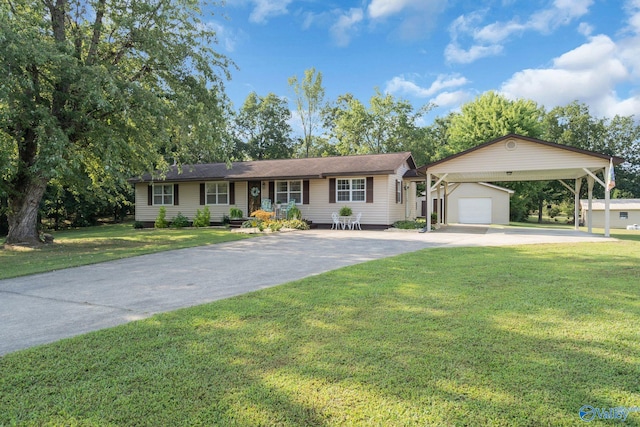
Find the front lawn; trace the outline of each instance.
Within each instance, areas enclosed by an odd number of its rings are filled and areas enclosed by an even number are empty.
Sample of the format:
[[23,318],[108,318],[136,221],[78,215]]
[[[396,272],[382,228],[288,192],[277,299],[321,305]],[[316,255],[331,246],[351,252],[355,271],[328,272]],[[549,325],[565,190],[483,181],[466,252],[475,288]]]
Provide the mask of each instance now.
[[[568,426],[583,425],[577,412],[584,404],[599,408],[640,406],[640,241],[480,248],[449,248],[431,249],[353,266],[238,297],[162,315],[32,349],[9,354],[0,359],[0,425],[118,425],[165,426],[191,425],[284,426],[373,425]],[[640,413],[630,413],[624,425],[640,425]],[[588,425],[612,425],[614,421],[595,421]]]
[[226,229],[211,228],[147,229],[136,230],[129,224],[116,224],[61,231],[51,233],[55,239],[54,243],[36,249],[15,247],[11,249],[3,249],[0,244],[0,279],[90,264],[139,255],[175,249],[232,241],[249,237],[243,234],[233,233]]

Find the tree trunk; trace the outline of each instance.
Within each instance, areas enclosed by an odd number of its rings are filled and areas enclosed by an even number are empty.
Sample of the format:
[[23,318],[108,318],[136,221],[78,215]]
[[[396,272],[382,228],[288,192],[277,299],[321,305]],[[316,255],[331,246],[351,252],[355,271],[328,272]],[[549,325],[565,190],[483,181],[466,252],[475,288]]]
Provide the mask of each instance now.
[[541,198],[539,199],[538,208],[538,223],[540,224],[542,223],[543,209],[543,204],[544,200]]
[[8,197],[8,211],[7,215],[9,228],[6,244],[15,244],[35,246],[41,243],[39,236],[37,223],[39,206],[47,185],[46,181],[41,180],[29,180],[24,189],[19,194]]

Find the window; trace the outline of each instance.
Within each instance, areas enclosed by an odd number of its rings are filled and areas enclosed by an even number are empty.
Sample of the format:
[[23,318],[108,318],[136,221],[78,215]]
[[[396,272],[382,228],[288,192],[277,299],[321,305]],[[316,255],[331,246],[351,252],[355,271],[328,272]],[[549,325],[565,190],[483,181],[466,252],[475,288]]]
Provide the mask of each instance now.
[[356,179],[336,179],[336,189],[337,195],[336,200],[340,202],[353,201],[365,201],[365,178],[358,178]]
[[275,186],[276,192],[275,197],[275,201],[281,203],[287,203],[291,200],[295,200],[297,204],[302,202],[302,181],[298,180],[292,181],[277,181]]
[[628,212],[620,212],[619,215],[619,219],[626,219],[624,220],[628,219]]
[[153,205],[173,205],[173,184],[157,184],[153,186]]
[[206,183],[206,204],[217,205],[223,205],[228,204],[228,182],[214,182],[212,183]]

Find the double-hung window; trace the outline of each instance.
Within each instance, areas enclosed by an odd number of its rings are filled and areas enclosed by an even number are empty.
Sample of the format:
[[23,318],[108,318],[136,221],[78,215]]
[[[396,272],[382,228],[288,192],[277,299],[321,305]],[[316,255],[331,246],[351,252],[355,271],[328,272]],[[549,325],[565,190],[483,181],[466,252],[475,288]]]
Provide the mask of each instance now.
[[336,187],[337,195],[336,200],[341,202],[358,201],[365,201],[366,192],[365,189],[365,178],[355,178],[353,179],[336,179]]
[[626,219],[624,220],[628,219],[628,212],[621,211],[619,214],[619,219]]
[[276,202],[283,203],[289,203],[290,200],[295,200],[297,204],[302,202],[302,180],[293,180],[291,181],[276,181],[276,185],[275,188],[276,192],[275,197]]
[[228,204],[229,197],[228,193],[229,193],[228,189],[229,187],[227,182],[212,182],[206,184],[206,204],[215,205],[224,205]]
[[173,191],[174,187],[173,184],[153,184],[153,205],[173,205],[174,196]]

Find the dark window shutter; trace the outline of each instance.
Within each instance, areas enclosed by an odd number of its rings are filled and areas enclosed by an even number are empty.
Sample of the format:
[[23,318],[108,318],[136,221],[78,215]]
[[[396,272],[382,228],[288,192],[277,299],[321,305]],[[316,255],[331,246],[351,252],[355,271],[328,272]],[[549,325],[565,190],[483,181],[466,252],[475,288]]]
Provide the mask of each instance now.
[[330,178],[329,181],[329,203],[336,203],[336,179],[334,178]]
[[399,203],[398,186],[398,180],[395,180],[395,202],[396,204]]
[[269,191],[268,198],[271,199],[272,202],[275,202],[275,182],[273,181],[269,181],[268,187],[269,185]]
[[234,205],[235,203],[235,182],[229,182],[229,204]]
[[309,204],[309,180],[303,180],[303,204]]
[[373,186],[374,178],[372,177],[367,177],[366,180],[366,203],[373,203]]
[[200,205],[205,205],[205,183],[200,183]]
[[403,182],[401,181],[398,182],[399,188],[399,203],[403,204],[404,191],[403,186]]
[[150,185],[148,187],[148,198],[147,203],[150,207],[153,203],[153,187],[154,186]]
[[179,205],[179,184],[174,184],[173,189],[174,195],[173,193],[174,199],[174,205]]

